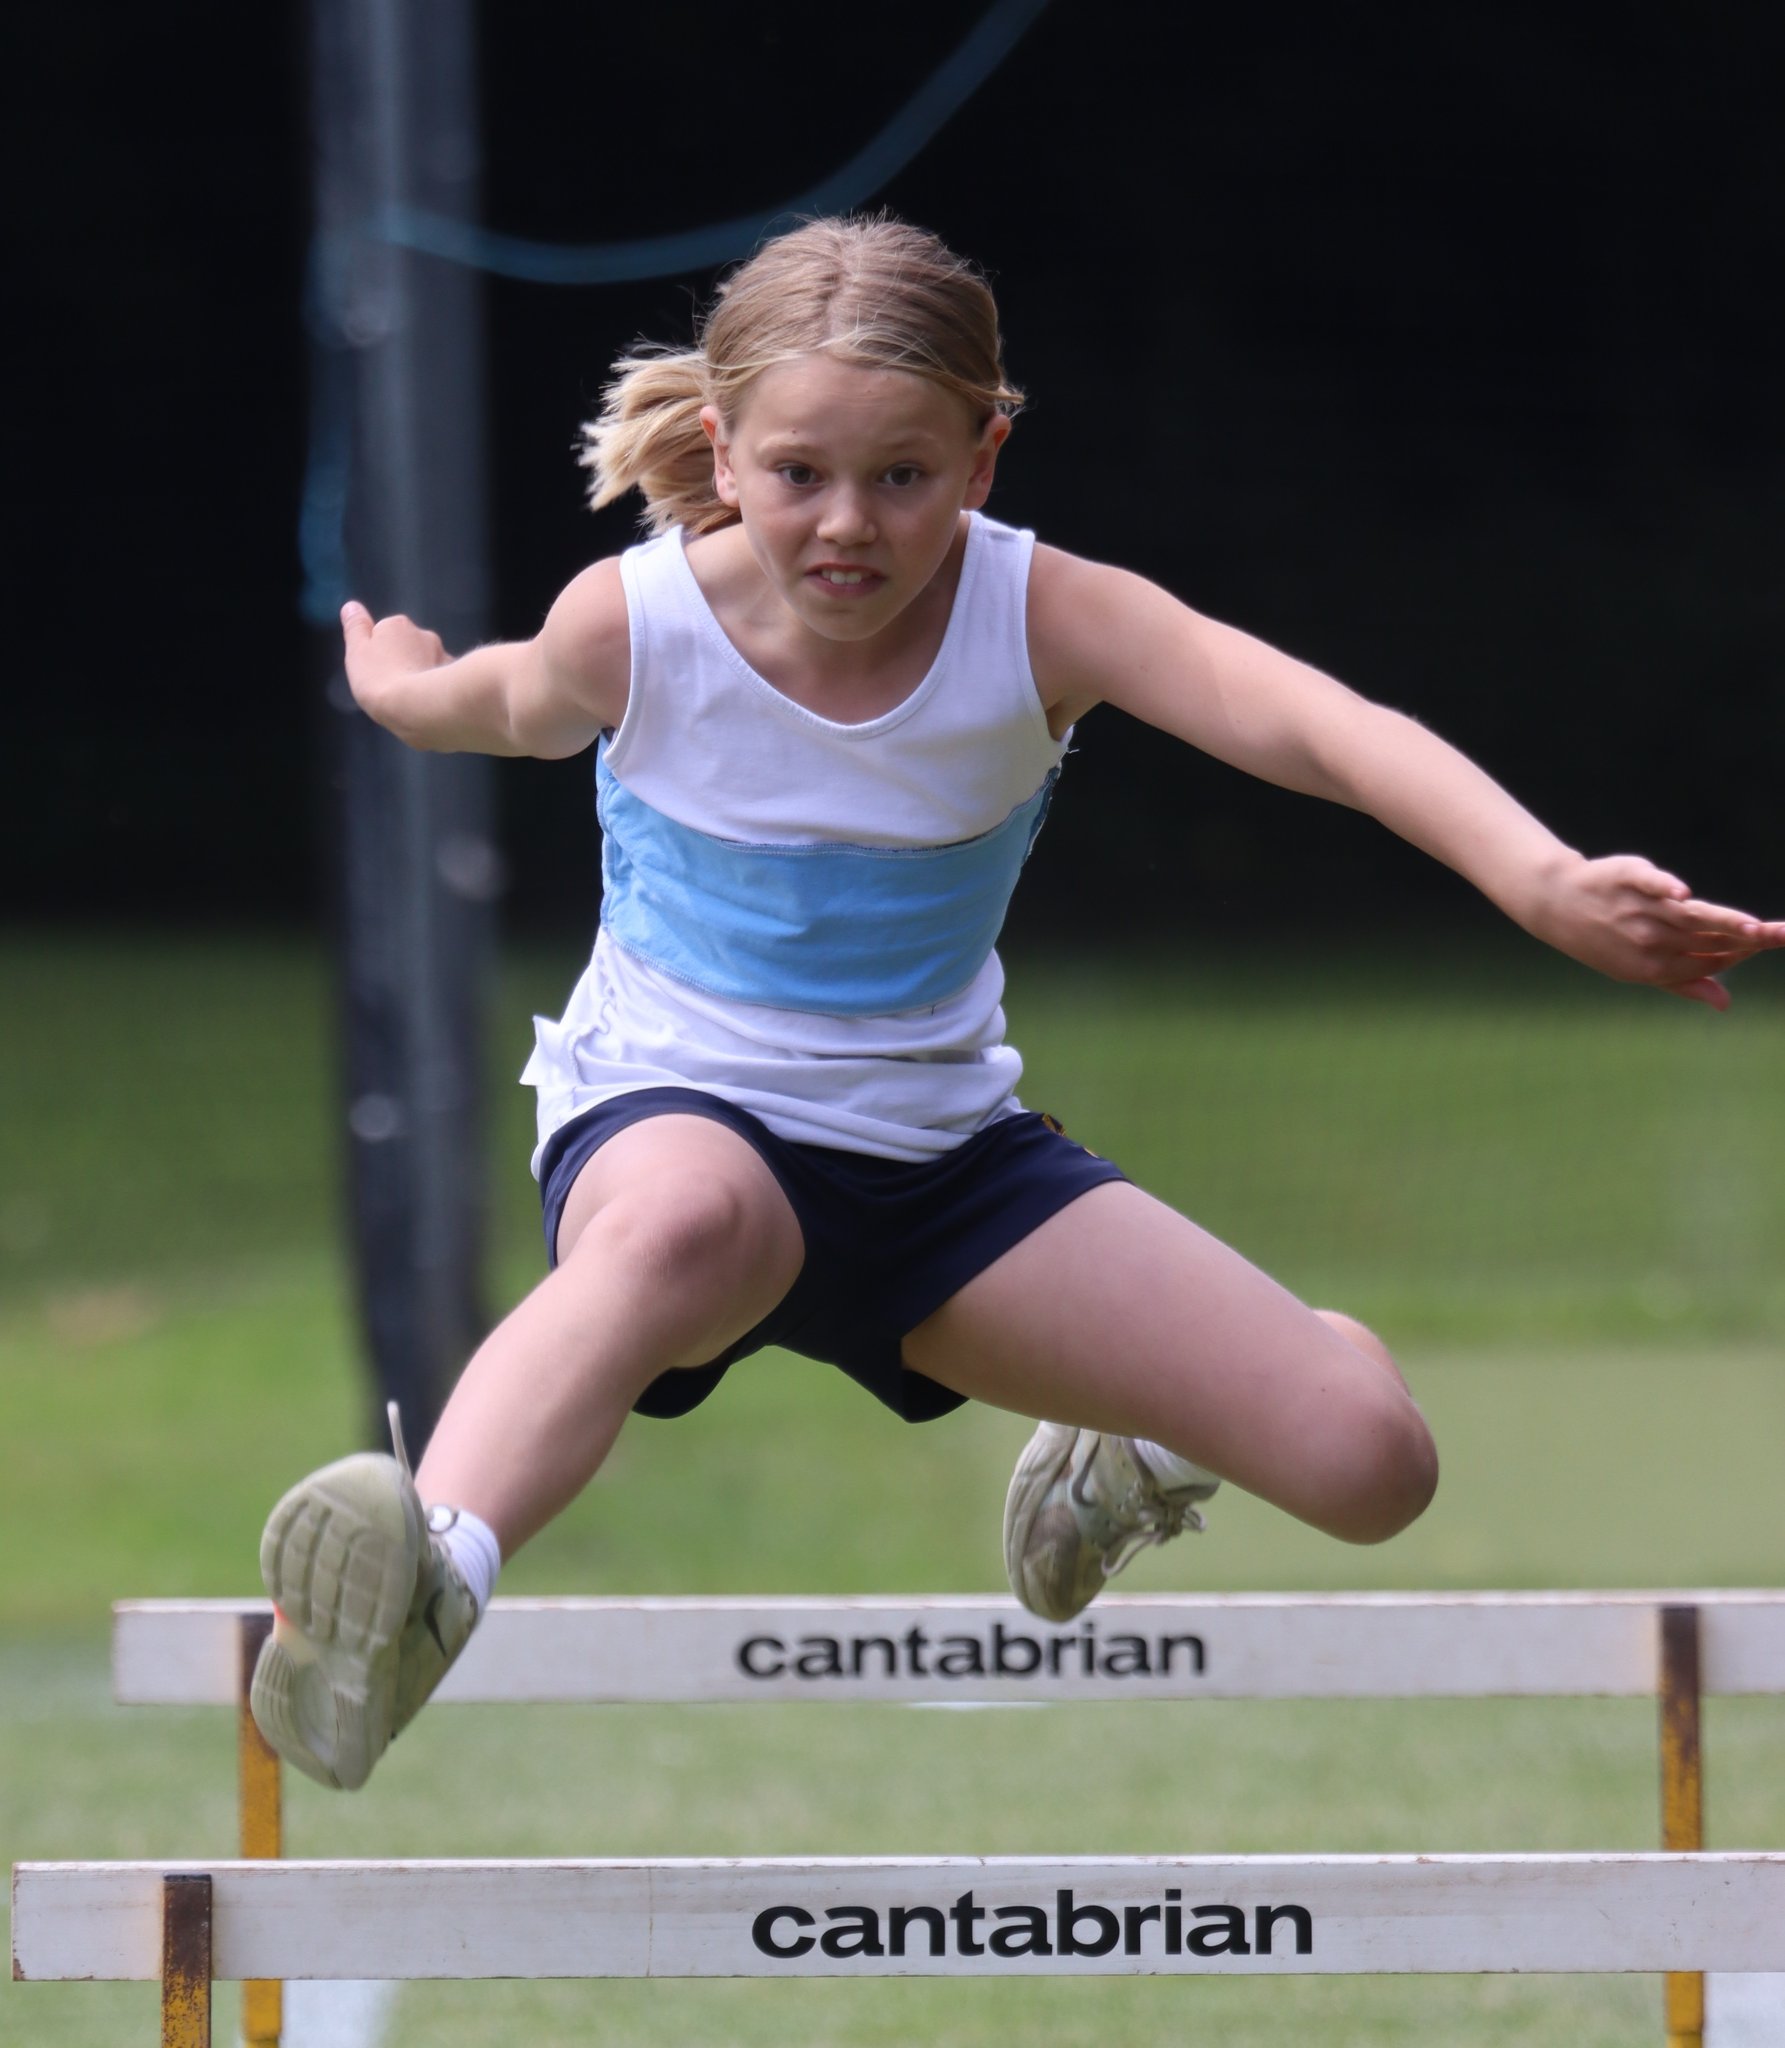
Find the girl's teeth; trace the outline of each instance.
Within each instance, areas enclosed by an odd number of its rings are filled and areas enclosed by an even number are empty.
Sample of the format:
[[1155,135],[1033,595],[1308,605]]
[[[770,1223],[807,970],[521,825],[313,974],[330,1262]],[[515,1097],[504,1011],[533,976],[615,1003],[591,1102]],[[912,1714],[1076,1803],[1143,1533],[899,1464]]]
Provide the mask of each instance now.
[[853,585],[861,583],[864,579],[863,572],[855,571],[828,570],[820,572],[826,580],[839,585]]

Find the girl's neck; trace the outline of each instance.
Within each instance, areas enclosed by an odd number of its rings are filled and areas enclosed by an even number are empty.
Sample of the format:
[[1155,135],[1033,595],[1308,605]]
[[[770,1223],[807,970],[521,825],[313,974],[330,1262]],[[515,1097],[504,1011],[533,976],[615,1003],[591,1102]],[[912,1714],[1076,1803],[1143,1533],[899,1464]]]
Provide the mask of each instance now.
[[942,565],[921,592],[878,632],[865,639],[835,639],[814,630],[794,612],[765,577],[740,526],[729,526],[686,543],[687,563],[720,629],[757,675],[793,702],[833,723],[860,724],[885,716],[914,693],[932,670],[948,630],[965,555],[969,522],[966,515]]

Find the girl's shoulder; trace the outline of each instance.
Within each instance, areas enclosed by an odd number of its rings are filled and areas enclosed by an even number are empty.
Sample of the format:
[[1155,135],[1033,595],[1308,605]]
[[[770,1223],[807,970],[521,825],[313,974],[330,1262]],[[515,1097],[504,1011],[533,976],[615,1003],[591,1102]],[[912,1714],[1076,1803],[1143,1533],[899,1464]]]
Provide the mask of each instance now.
[[551,674],[596,716],[603,727],[616,728],[624,714],[630,685],[631,630],[620,556],[606,556],[587,566],[566,586],[551,606],[536,642]]
[[1168,590],[1135,572],[1038,546],[1029,590],[1027,618],[1033,672],[1055,731],[1106,701],[1182,736],[1186,704],[1222,694],[1213,679],[1229,634]]
[[627,630],[627,608],[622,555],[602,556],[579,572],[562,590],[547,614],[546,627],[566,638],[593,643],[610,641],[617,635],[623,643]]
[[1070,723],[1103,699],[1110,662],[1120,659],[1124,638],[1152,586],[1130,572],[1039,542],[1034,547],[1027,588],[1026,623],[1031,665],[1041,699],[1052,720]]

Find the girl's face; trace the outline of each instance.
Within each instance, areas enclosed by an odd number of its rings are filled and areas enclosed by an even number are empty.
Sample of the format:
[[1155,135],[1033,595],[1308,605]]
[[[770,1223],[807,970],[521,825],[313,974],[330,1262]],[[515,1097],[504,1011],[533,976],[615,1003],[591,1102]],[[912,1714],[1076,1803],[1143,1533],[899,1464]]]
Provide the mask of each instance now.
[[895,620],[929,585],[950,553],[962,510],[981,507],[990,492],[997,451],[1011,424],[1000,414],[978,429],[963,399],[921,375],[811,355],[773,366],[752,382],[731,422],[708,406],[701,417],[714,446],[717,494],[739,512],[746,538],[765,577],[801,621],[830,641],[867,641]]

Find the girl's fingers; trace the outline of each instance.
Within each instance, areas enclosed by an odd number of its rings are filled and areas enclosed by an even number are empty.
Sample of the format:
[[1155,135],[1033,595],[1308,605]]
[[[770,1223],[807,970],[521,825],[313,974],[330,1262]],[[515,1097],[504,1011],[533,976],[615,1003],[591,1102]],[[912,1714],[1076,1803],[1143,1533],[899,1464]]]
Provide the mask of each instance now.
[[1750,913],[1729,906],[1715,905],[1692,897],[1657,905],[1657,913],[1666,917],[1669,922],[1697,933],[1728,933],[1746,937],[1770,930],[1785,932],[1785,924],[1770,925]]
[[1706,976],[1690,982],[1672,985],[1670,991],[1686,999],[1701,1002],[1720,1012],[1728,1010],[1731,999],[1728,990],[1714,977]]
[[1785,923],[1744,918],[1736,919],[1719,927],[1698,923],[1691,928],[1689,936],[1712,942],[1733,941],[1741,948],[1751,952],[1775,949],[1785,944]]
[[1589,865],[1582,878],[1587,883],[1590,920],[1599,924],[1611,950],[1601,957],[1589,947],[1577,956],[1602,966],[1616,978],[1642,982],[1719,1011],[1729,1008],[1730,996],[1720,977],[1761,952],[1785,946],[1785,921],[1757,919],[1752,913],[1695,897],[1684,882],[1638,856],[1615,856]]
[[1659,868],[1653,863],[1639,856],[1627,856],[1608,864],[1617,880],[1639,888],[1663,900],[1678,901],[1688,899],[1691,893],[1688,885],[1680,878]]

